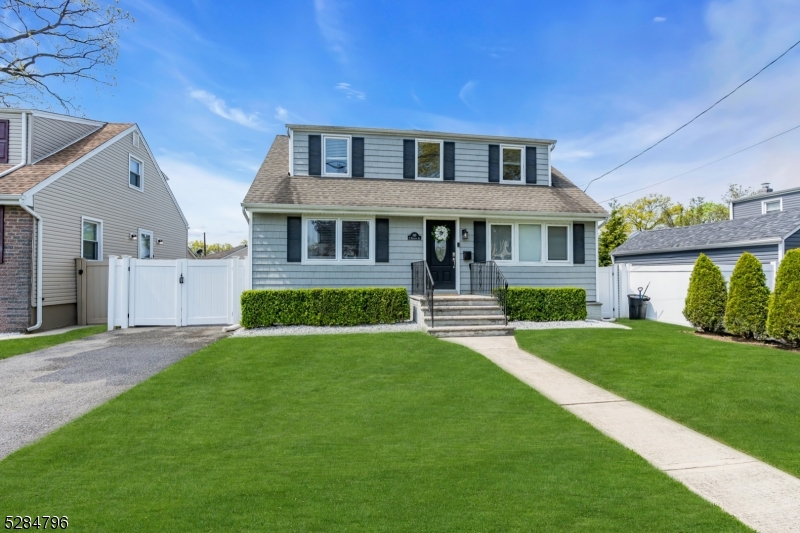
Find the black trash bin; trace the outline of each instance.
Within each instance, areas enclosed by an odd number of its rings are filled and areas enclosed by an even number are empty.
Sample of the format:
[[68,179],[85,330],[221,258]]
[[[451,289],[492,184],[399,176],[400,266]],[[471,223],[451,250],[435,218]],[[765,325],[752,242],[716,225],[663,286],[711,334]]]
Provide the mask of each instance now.
[[647,302],[650,301],[650,297],[637,294],[628,294],[629,308],[629,319],[646,319]]

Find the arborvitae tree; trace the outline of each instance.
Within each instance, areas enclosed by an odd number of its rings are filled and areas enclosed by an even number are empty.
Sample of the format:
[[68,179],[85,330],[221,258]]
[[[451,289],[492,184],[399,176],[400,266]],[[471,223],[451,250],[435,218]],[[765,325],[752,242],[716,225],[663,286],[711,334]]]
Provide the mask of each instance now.
[[730,280],[730,285],[724,322],[725,328],[729,333],[749,338],[760,338],[765,334],[769,302],[769,290],[766,284],[766,278],[760,261],[752,254],[745,251],[737,262]]
[[726,285],[725,280],[719,268],[704,254],[700,254],[694,266],[691,278],[683,312],[686,319],[697,328],[713,332],[721,330],[723,326],[727,297]]
[[800,249],[794,249],[787,252],[780,264],[777,274],[774,293],[770,302],[767,323],[767,332],[771,337],[782,340],[791,344],[800,345]]
[[626,241],[628,237],[626,229],[626,224],[619,205],[613,204],[609,219],[603,226],[599,238],[599,256],[600,266],[610,266],[612,263],[611,252]]

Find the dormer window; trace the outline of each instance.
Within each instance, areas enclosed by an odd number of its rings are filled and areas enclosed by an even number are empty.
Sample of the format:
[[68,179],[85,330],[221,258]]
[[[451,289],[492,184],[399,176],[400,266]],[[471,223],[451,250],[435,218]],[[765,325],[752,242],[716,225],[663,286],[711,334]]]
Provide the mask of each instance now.
[[324,176],[350,176],[350,163],[349,159],[350,149],[350,138],[341,136],[324,136],[323,141]]
[[779,197],[779,199],[766,201],[762,202],[762,210],[763,214],[773,213],[782,211],[782,201]]
[[516,183],[522,183],[523,170],[523,147],[501,146],[501,182]]
[[417,179],[433,179],[438,180],[442,178],[441,170],[442,166],[442,141],[417,140]]

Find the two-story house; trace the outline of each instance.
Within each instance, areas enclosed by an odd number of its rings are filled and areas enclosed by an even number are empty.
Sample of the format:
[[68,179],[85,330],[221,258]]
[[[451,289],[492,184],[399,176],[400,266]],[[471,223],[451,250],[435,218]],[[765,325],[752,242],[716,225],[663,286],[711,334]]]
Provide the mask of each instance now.
[[405,287],[411,291],[413,263],[425,260],[435,283],[436,293],[469,294],[472,263],[494,261],[511,286],[561,287],[565,286],[585,288],[591,316],[599,315],[596,299],[597,225],[608,213],[550,164],[555,140],[418,131],[327,126],[287,125],[287,135],[277,135],[242,204],[249,223],[251,283],[253,289],[329,287]]
[[137,124],[111,123],[27,109],[0,109],[0,332],[46,329],[77,324],[77,284],[76,257],[98,262],[111,255],[127,255],[142,259],[185,259],[187,252],[188,224]]
[[754,195],[733,200],[729,205],[730,220],[693,226],[653,230],[634,234],[622,245],[611,253],[615,262],[639,265],[682,265],[693,264],[702,252],[719,265],[733,265],[745,251],[755,255],[764,264],[772,263],[779,264],[788,249],[800,248],[800,188],[773,191],[765,182],[759,191]]

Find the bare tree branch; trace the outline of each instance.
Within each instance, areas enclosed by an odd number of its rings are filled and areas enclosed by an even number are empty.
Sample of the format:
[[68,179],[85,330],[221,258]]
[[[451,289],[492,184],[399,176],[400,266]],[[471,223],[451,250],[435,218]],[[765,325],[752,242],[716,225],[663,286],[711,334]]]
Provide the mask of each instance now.
[[113,86],[116,82],[112,69],[118,55],[119,32],[125,23],[134,21],[130,15],[117,6],[117,0],[100,3],[96,0],[0,0],[0,104],[9,107],[23,104],[48,104],[53,101],[68,112],[76,110],[73,97],[67,96],[68,84],[86,80],[98,85]]

